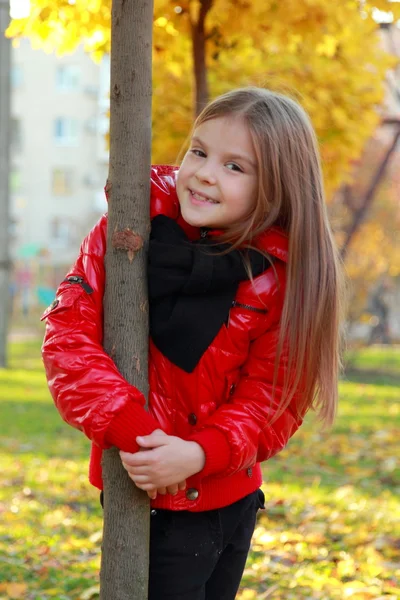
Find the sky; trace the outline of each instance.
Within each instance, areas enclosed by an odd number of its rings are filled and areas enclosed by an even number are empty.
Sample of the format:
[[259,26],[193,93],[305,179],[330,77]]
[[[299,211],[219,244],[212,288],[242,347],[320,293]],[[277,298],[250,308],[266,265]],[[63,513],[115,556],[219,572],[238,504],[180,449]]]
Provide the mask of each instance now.
[[30,0],[10,0],[11,9],[10,10],[11,17],[16,19],[21,18],[28,16],[30,8]]

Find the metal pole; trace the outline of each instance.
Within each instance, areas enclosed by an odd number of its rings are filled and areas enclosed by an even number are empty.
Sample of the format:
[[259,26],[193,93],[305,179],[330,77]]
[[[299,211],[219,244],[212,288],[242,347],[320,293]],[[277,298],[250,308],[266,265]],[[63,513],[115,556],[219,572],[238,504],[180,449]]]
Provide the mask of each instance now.
[[10,159],[10,98],[11,90],[10,81],[11,59],[11,41],[4,36],[10,20],[10,9],[9,0],[0,0],[0,367],[6,367],[7,335],[8,331],[10,311],[10,296],[9,292],[10,270],[9,243],[9,228],[10,224],[9,209],[9,181]]

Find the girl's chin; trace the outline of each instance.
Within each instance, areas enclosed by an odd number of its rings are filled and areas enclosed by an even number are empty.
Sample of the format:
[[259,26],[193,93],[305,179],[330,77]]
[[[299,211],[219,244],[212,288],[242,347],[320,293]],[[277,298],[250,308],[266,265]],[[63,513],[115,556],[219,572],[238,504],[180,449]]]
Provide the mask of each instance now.
[[187,219],[184,217],[185,222],[189,224],[190,226],[200,228],[213,228],[213,225],[207,221],[195,219]]
[[196,214],[196,211],[186,210],[183,207],[181,210],[181,214],[185,222],[194,227],[214,227],[214,224],[211,219],[207,219],[205,215]]

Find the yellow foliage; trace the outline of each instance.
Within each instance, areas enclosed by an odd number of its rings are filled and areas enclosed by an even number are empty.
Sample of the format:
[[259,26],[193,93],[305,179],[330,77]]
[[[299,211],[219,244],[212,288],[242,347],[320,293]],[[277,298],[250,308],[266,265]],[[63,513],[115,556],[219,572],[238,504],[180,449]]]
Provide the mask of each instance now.
[[[380,121],[376,110],[383,100],[383,80],[386,72],[395,63],[381,48],[373,15],[375,7],[392,14],[396,18],[400,17],[400,4],[386,0],[364,1],[360,12],[360,0],[348,0],[342,4],[323,0],[287,0],[283,3],[272,0],[215,0],[206,21],[208,74],[212,96],[241,85],[256,84],[283,91],[296,97],[310,114],[320,140],[328,197],[348,176],[350,163],[360,155],[365,142]],[[193,113],[193,86],[191,40],[191,22],[198,18],[200,3],[196,0],[173,2],[169,0],[155,0],[154,41],[154,114],[153,158],[155,162],[174,162],[188,133]],[[110,49],[111,0],[77,0],[71,4],[66,0],[31,0],[31,13],[28,18],[12,21],[8,31],[10,37],[28,36],[36,47],[51,48],[60,53],[72,52],[80,43],[97,59]]]
[[321,43],[316,46],[316,50],[317,54],[331,58],[335,56],[338,46],[338,39],[330,35],[325,35]]

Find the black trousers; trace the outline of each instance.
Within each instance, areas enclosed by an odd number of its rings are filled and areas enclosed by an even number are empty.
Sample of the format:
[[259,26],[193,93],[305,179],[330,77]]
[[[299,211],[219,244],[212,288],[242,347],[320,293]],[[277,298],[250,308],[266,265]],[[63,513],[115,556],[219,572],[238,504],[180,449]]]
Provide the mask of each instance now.
[[186,511],[151,510],[150,546],[149,600],[234,600],[239,587],[246,561],[256,521],[257,510],[264,507],[264,494],[260,489],[229,506],[219,509],[197,513]]

